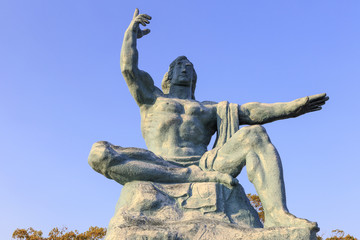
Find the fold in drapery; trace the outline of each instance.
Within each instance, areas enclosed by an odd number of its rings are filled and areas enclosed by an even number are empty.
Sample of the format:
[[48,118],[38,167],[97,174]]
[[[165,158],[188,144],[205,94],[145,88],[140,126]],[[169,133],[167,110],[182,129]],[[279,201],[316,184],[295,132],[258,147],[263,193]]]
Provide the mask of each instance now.
[[238,114],[239,104],[229,103],[228,101],[224,101],[217,104],[217,135],[215,143],[213,149],[207,152],[201,157],[199,165],[203,170],[211,171],[219,149],[231,138],[233,134],[237,132],[239,128],[239,112]]

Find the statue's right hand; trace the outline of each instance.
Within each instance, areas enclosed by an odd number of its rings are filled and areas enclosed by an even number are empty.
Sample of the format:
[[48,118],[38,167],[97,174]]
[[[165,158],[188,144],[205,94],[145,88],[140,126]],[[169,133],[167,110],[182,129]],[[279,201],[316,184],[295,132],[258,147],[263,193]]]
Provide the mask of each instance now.
[[150,30],[148,29],[141,30],[139,26],[139,24],[145,26],[150,23],[149,20],[151,20],[151,16],[150,16],[146,14],[139,14],[139,10],[140,9],[136,8],[134,13],[132,21],[130,25],[130,26],[134,32],[135,30],[137,34],[137,38],[140,38],[149,33],[150,33]]
[[329,99],[325,92],[321,94],[318,94],[310,96],[297,99],[292,102],[295,104],[296,109],[293,114],[293,118],[304,114],[307,113],[321,110],[322,108],[321,106],[325,104]]

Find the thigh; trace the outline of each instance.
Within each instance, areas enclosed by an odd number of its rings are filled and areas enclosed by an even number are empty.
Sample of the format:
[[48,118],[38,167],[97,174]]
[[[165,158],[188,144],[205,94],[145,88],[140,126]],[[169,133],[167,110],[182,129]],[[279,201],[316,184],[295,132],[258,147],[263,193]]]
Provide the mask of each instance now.
[[123,159],[127,161],[139,161],[159,165],[166,167],[179,167],[179,165],[177,165],[165,160],[161,157],[148,150],[140,148],[128,147],[130,148],[125,148],[113,145],[111,147],[116,153],[120,159]]

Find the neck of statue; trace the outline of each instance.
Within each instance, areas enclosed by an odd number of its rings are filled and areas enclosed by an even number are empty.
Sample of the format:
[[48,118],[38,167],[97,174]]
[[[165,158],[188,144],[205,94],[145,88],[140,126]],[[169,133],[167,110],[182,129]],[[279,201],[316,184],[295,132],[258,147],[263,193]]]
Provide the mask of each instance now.
[[171,85],[170,88],[169,95],[176,98],[183,99],[192,99],[192,95],[191,86],[172,85]]

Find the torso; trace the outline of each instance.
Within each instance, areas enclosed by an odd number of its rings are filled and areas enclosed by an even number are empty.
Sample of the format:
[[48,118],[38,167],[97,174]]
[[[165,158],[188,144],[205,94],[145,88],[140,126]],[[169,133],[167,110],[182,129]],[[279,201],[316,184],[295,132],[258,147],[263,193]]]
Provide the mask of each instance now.
[[194,100],[172,98],[162,97],[158,97],[153,105],[141,105],[141,130],[147,146],[149,150],[166,159],[173,159],[187,157],[202,156],[207,150],[207,146],[216,130],[216,103],[206,102],[201,103]]

